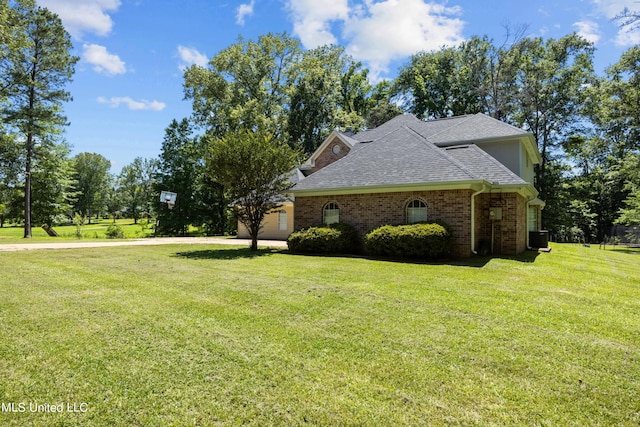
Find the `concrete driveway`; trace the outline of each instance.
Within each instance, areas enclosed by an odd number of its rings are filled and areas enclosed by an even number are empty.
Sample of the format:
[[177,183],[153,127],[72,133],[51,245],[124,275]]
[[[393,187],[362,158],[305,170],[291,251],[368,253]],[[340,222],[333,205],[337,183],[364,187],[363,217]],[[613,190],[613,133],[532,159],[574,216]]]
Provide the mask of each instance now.
[[[40,243],[0,244],[0,252],[15,251],[50,249],[65,249],[128,246],[164,245],[171,244],[216,244],[250,246],[250,240],[246,239],[240,239],[212,237],[165,237],[161,238],[128,239],[109,241],[93,241],[89,240],[67,241]],[[287,248],[286,241],[262,240],[258,240],[259,247]]]

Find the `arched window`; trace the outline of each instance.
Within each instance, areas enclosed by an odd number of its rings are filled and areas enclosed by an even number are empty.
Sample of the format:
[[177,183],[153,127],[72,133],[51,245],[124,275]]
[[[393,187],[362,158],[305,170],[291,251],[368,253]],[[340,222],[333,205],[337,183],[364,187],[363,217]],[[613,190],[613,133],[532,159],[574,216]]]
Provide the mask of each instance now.
[[339,208],[337,204],[333,202],[330,202],[325,205],[323,209],[323,224],[327,225],[335,223],[339,223]]
[[422,200],[416,199],[411,201],[407,204],[406,211],[406,219],[408,224],[411,224],[420,222],[427,221],[427,206]]

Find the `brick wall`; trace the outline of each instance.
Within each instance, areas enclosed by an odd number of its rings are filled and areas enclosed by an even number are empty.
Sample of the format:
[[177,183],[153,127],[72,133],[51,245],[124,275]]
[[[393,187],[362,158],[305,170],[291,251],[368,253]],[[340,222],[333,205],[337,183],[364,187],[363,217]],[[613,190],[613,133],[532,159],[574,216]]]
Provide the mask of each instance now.
[[[350,150],[349,146],[345,144],[336,137],[332,142],[325,147],[325,148],[318,156],[315,160],[315,166],[311,169],[309,173],[313,173],[342,158],[347,155]],[[334,146],[340,146],[340,151],[336,154],[332,151]]]
[[[443,191],[399,192],[351,195],[296,197],[294,217],[295,230],[322,224],[322,210],[326,203],[333,202],[337,203],[340,209],[340,222],[354,225],[361,235],[385,224],[397,225],[406,223],[406,205],[415,198],[426,202],[429,222],[439,220],[448,223],[453,229],[454,236],[453,255],[464,257],[471,255],[470,202],[473,192],[469,190],[451,190]],[[502,207],[503,220],[494,222],[494,254],[515,254],[526,250],[526,219],[525,198],[515,193],[483,194],[476,197],[476,235],[474,247],[477,248],[480,240],[487,240],[490,244],[492,227],[488,214],[490,206]]]
[[469,189],[446,191],[400,192],[352,195],[300,197],[296,195],[294,225],[296,229],[322,224],[322,210],[326,203],[333,202],[337,203],[340,209],[340,222],[352,224],[363,235],[379,226],[387,224],[397,225],[406,223],[406,204],[415,199],[419,199],[425,202],[427,206],[428,221],[442,220],[452,226],[455,238],[453,252],[457,256],[470,256],[470,197],[472,193]]
[[[482,240],[486,241],[489,246],[491,244],[493,234],[493,253],[510,255],[522,252],[526,249],[527,219],[526,216],[526,201],[524,197],[516,193],[484,193],[479,195],[476,204],[480,212],[476,211],[476,230],[477,244]],[[498,221],[493,221],[489,219],[489,209],[492,207],[498,207],[502,209],[502,219]]]

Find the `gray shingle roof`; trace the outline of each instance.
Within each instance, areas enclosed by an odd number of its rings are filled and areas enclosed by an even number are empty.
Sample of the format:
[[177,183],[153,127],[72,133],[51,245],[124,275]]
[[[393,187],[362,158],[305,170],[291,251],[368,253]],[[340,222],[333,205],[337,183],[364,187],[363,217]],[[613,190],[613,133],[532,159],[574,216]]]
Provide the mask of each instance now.
[[445,145],[449,143],[454,143],[478,141],[488,139],[497,139],[509,137],[519,137],[527,135],[525,131],[480,113],[473,115],[467,115],[428,121],[422,121],[411,115],[400,115],[376,128],[359,133],[352,138],[358,141],[372,141],[377,139],[397,128],[403,126],[409,127],[432,143],[439,145]]
[[[435,184],[484,180],[492,183],[526,185],[527,183],[491,156],[472,143],[479,140],[527,135],[523,131],[483,115],[465,116],[427,122],[421,121],[410,115],[401,115],[374,129],[362,132],[351,137],[357,142],[347,156],[308,176],[294,187],[293,191],[306,191],[418,184]],[[460,144],[464,140],[465,144],[447,148],[451,144]]]
[[473,144],[450,147],[445,149],[446,153],[460,163],[465,165],[469,173],[480,179],[484,180],[490,183],[497,183],[503,185],[521,185],[528,184],[523,179],[514,173],[508,168],[486,152]]

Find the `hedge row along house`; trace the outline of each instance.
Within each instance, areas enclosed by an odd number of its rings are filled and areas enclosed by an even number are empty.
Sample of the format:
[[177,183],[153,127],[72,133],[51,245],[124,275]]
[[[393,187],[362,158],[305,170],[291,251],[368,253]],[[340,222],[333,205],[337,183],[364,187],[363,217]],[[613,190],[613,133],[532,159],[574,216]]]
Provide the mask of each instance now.
[[396,225],[427,221],[444,221],[452,227],[454,235],[453,256],[467,257],[477,253],[516,254],[525,251],[530,245],[528,232],[540,229],[540,213],[544,206],[534,186],[534,165],[542,161],[532,134],[485,115],[477,114],[422,122],[411,115],[401,115],[376,128],[355,134],[334,131],[302,166],[291,173],[294,184],[290,191],[288,203],[265,218],[261,238],[284,239],[293,231],[311,226],[339,222],[350,223],[362,235],[382,225]]

